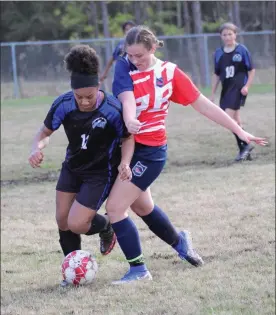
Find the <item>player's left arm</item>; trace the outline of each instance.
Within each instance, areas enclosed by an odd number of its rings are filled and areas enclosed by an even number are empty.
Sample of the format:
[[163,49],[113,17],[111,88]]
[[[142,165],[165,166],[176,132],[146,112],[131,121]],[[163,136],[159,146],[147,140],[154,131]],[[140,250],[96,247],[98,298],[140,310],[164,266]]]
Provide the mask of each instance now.
[[243,46],[243,60],[245,64],[246,68],[248,72],[248,78],[245,84],[242,88],[241,90],[241,94],[246,96],[248,93],[248,91],[253,81],[255,74],[255,70],[252,59],[251,55],[247,48]]
[[219,107],[217,106],[207,98],[204,95],[200,94],[200,96],[191,104],[194,109],[211,120],[235,133],[242,140],[248,142],[253,141],[260,145],[266,145],[267,143],[265,139],[263,138],[256,137],[243,130],[234,120]]
[[185,73],[180,70],[181,69],[175,68],[174,78],[172,84],[173,91],[172,95],[171,100],[175,102],[183,105],[187,105],[191,104],[194,109],[211,120],[237,134],[239,138],[247,142],[254,141],[258,144],[263,145],[267,144],[264,138],[258,138],[250,134],[245,131],[228,115],[221,108],[216,105],[203,95],[200,92],[197,88]]
[[123,181],[127,180],[131,180],[132,176],[132,171],[131,173],[130,164],[133,156],[135,145],[134,135],[130,135],[126,138],[122,138],[121,155],[121,160],[120,164],[118,168],[120,179]]

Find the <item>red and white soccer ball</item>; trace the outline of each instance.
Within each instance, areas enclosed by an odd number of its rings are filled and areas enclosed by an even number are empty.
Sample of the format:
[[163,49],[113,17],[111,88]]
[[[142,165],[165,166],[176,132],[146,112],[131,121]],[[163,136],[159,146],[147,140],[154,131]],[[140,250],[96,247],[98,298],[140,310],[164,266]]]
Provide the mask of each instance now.
[[92,282],[95,277],[98,270],[98,266],[96,260],[89,252],[82,250],[77,250],[68,254],[64,259],[62,265],[62,273],[63,277],[68,283],[76,286],[88,284]]

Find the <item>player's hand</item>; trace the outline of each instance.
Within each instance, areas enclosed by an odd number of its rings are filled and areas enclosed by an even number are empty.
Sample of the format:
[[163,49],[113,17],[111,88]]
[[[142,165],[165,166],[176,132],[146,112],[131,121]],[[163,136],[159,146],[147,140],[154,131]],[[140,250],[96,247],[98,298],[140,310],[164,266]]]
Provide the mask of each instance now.
[[39,149],[36,150],[31,152],[31,153],[28,160],[30,165],[34,168],[40,167],[41,162],[42,163],[44,156],[43,152]]
[[254,142],[259,145],[264,146],[268,144],[267,140],[264,138],[256,137],[253,135],[243,130],[242,131],[240,134],[237,134],[240,139],[248,143],[253,142]]
[[142,124],[139,120],[135,119],[131,119],[133,120],[129,120],[126,125],[128,132],[132,134],[137,134],[139,131],[142,125]]
[[245,86],[241,89],[241,94],[244,96],[248,95],[248,88],[249,87]]
[[119,177],[121,181],[130,181],[132,178],[132,174],[129,164],[124,163],[120,163],[119,167],[118,165]]

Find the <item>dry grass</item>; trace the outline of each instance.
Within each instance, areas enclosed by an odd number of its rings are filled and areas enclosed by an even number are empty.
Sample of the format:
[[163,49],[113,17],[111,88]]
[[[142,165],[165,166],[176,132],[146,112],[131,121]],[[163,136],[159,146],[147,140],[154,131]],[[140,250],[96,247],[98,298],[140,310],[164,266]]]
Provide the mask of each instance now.
[[60,289],[58,285],[61,275],[59,270],[62,257],[59,246],[55,218],[55,182],[48,179],[55,179],[64,155],[65,139],[62,131],[57,132],[46,151],[44,168],[34,171],[27,165],[29,145],[34,132],[44,117],[48,106],[2,107],[2,228],[1,313],[7,315],[51,315],[97,314],[110,315],[165,315],[240,314],[263,315],[275,313],[275,177],[274,95],[257,96],[249,97],[246,107],[242,112],[246,129],[255,134],[268,137],[271,144],[265,148],[256,148],[253,154],[254,161],[236,165],[232,161],[236,153],[234,137],[229,133],[209,122],[189,108],[173,106],[168,121],[169,143],[169,160],[164,173],[155,184],[152,191],[156,201],[168,214],[177,227],[190,229],[196,246],[206,262],[204,268],[196,269],[181,262],[172,250],[153,235],[138,218],[132,216],[139,227],[144,253],[154,278],[153,283],[138,283],[134,286],[114,287],[110,285],[111,280],[116,279],[126,271],[127,266],[118,247],[107,257],[101,257],[98,251],[98,237],[83,237],[83,248],[95,252],[100,268],[95,282],[92,286],[76,289]]

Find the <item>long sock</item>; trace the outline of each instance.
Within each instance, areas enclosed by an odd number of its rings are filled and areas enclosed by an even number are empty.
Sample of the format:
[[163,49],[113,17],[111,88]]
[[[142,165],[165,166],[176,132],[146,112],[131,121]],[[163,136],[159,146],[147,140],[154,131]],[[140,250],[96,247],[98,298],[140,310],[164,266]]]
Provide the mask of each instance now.
[[59,235],[60,237],[59,241],[63,252],[65,256],[69,254],[71,252],[75,250],[80,250],[81,248],[81,238],[79,234],[76,234],[69,230],[65,231],[63,231],[59,229]]
[[109,222],[105,216],[104,215],[96,214],[91,223],[91,225],[87,233],[84,234],[88,235],[92,235],[97,234],[106,228],[107,228]]
[[155,205],[151,213],[145,216],[141,217],[143,221],[147,224],[150,230],[162,240],[168,244],[174,247],[179,241],[179,235],[175,228],[170,221],[167,215],[156,205]]
[[245,145],[247,145],[247,143],[239,138],[235,133],[233,133],[236,139],[237,143],[238,146],[240,151],[242,150]]
[[142,253],[140,241],[138,231],[133,221],[128,217],[120,221],[112,224],[113,229],[117,237],[117,240],[125,256],[131,267],[141,266],[139,271],[147,270],[144,262],[144,258]]

